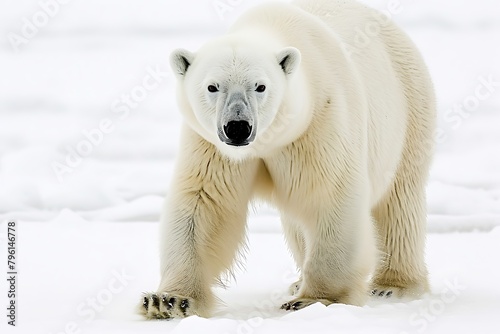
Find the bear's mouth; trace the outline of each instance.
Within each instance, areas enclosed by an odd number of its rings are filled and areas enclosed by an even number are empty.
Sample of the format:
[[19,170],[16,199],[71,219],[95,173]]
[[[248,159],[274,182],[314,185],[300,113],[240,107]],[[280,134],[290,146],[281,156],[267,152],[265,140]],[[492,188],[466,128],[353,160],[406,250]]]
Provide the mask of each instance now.
[[226,144],[232,146],[245,146],[250,144],[253,140],[255,136],[252,125],[250,125],[247,121],[241,120],[236,121],[230,121],[222,127],[222,131],[219,130],[218,133],[219,139]]
[[233,146],[246,146],[251,142],[246,141],[242,142],[235,142],[228,141],[224,142],[228,145]]

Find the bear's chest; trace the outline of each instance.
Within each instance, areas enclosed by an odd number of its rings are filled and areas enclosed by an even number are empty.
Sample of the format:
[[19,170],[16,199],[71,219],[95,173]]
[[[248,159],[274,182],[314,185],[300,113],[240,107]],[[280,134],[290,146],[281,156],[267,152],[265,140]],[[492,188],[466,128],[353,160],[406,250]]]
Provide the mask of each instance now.
[[263,159],[268,172],[273,184],[274,192],[277,198],[299,205],[307,203],[308,199],[324,196],[328,196],[329,189],[332,189],[336,181],[334,167],[332,167],[332,157],[335,153],[325,147],[316,147],[313,149],[304,145],[301,141],[297,142],[267,158]]

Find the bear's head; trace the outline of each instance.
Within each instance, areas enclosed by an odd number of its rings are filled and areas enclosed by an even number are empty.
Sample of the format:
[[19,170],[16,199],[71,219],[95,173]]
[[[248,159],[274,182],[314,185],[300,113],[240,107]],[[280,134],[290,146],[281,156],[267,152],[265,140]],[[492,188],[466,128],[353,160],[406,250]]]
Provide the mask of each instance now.
[[254,155],[258,155],[257,147],[264,145],[262,137],[275,120],[276,116],[283,104],[289,82],[300,64],[301,54],[295,47],[285,47],[277,50],[264,44],[258,45],[241,42],[230,43],[225,40],[206,45],[196,53],[181,49],[175,50],[170,57],[171,66],[178,79],[178,98],[181,109],[189,125],[203,137],[218,147],[221,152],[230,158],[239,160]]

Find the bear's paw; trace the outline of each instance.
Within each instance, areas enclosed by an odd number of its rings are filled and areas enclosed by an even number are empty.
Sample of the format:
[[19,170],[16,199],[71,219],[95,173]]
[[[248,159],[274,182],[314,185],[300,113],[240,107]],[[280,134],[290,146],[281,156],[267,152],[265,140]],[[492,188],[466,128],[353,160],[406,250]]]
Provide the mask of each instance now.
[[414,299],[420,297],[428,291],[428,286],[425,284],[412,284],[404,287],[387,285],[385,284],[372,284],[370,294],[375,297],[380,298],[388,298],[392,297],[403,298],[410,298]]
[[324,299],[302,298],[297,298],[289,302],[285,303],[281,306],[281,309],[288,311],[295,311],[299,310],[316,303],[319,302],[327,306],[333,303],[334,302]]
[[197,315],[195,308],[196,304],[193,298],[162,292],[160,293],[147,293],[143,295],[139,312],[148,319],[161,319],[184,318],[191,315]]

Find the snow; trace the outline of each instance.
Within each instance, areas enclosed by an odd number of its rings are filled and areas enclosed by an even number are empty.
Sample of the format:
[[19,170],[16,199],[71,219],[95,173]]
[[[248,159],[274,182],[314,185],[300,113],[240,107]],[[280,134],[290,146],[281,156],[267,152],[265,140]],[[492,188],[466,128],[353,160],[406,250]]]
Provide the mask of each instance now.
[[[19,330],[26,333],[60,333],[68,326],[75,326],[83,333],[122,333],[163,331],[177,333],[246,333],[310,332],[324,333],[334,331],[350,333],[438,333],[442,332],[465,333],[473,331],[492,332],[500,326],[498,318],[500,287],[497,283],[500,271],[491,261],[483,260],[486,255],[500,254],[500,226],[487,233],[431,233],[428,238],[427,255],[433,293],[420,300],[372,300],[364,307],[340,305],[325,306],[317,304],[297,312],[289,313],[276,307],[287,300],[286,288],[298,277],[280,233],[252,231],[249,235],[249,250],[245,262],[245,270],[237,270],[238,281],[226,290],[217,289],[217,294],[226,304],[219,307],[214,317],[208,320],[196,317],[170,321],[144,321],[133,311],[142,290],[155,288],[158,283],[157,239],[155,235],[157,224],[142,222],[120,222],[86,221],[73,211],[63,210],[57,218],[49,222],[23,222],[19,229],[19,278]],[[264,223],[269,217],[254,216],[251,220]],[[272,245],[272,256],[263,245]],[[124,284],[113,279],[118,276],[123,277]],[[110,293],[110,283],[117,292]],[[97,310],[92,309],[92,299]]]
[[[180,116],[175,103],[175,82],[168,68],[168,53],[179,46],[195,50],[206,40],[222,33],[243,11],[260,1],[146,1],[101,0],[71,1],[60,5],[53,16],[16,53],[9,42],[9,33],[21,34],[24,18],[31,21],[49,0],[25,1],[4,0],[0,7],[0,121],[0,257],[5,258],[7,220],[18,219],[19,283],[18,329],[19,333],[107,333],[152,332],[257,333],[302,332],[389,333],[494,332],[500,330],[500,298],[498,258],[500,251],[500,92],[500,9],[494,0],[466,1],[364,1],[377,8],[391,12],[394,19],[409,33],[425,57],[435,84],[439,107],[437,146],[428,186],[428,227],[427,260],[431,277],[432,293],[419,300],[372,300],[364,307],[315,305],[290,314],[276,308],[287,299],[286,288],[296,277],[295,268],[282,239],[277,212],[265,206],[257,206],[249,221],[249,248],[244,265],[226,290],[215,291],[223,302],[212,319],[193,317],[182,320],[145,322],[133,312],[142,291],[155,289],[158,283],[157,222],[178,149]],[[53,163],[65,163],[70,154],[71,172],[56,175]],[[129,106],[123,101],[125,96],[143,92],[145,97]],[[80,159],[71,153],[80,147],[88,150],[88,155]],[[225,11],[217,11],[214,5],[226,2]],[[1,280],[0,291],[7,292],[6,280]],[[92,299],[102,302],[93,309],[89,303]],[[3,318],[2,329],[13,331]]]

